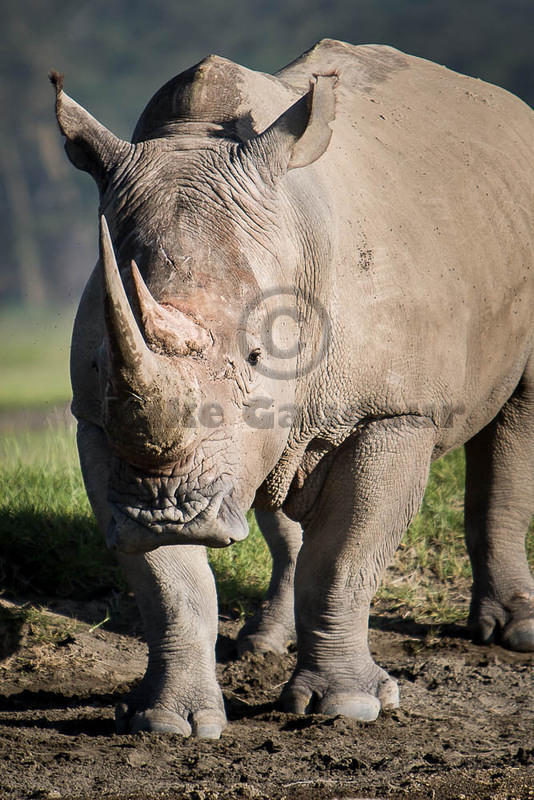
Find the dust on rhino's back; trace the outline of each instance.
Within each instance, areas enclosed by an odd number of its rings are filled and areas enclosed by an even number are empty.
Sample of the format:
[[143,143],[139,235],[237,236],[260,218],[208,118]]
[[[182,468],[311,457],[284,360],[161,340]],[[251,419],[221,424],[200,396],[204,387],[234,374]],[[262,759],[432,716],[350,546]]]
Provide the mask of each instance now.
[[[510,272],[509,254],[522,252],[517,261],[519,272],[531,261],[534,211],[534,112],[522,101],[499,87],[459,74],[437,64],[379,45],[354,46],[326,39],[280,73],[278,77],[303,89],[311,73],[335,71],[339,76],[332,142],[326,154],[316,164],[335,210],[341,247],[346,243],[353,253],[354,240],[368,251],[361,261],[362,272],[370,272],[374,264],[386,259],[393,270],[433,264],[439,269],[463,267],[464,275],[480,280],[488,270],[488,256],[508,263],[504,271]],[[432,282],[436,277],[436,269],[430,269]]]
[[340,347],[351,348],[356,385],[374,383],[377,405],[388,403],[402,410],[455,410],[459,429],[451,434],[455,443],[490,419],[518,381],[532,347],[534,284],[533,248],[534,244],[534,158],[534,112],[522,101],[502,89],[388,47],[376,45],[356,46],[325,40],[277,75],[302,90],[311,73],[335,71],[339,76],[333,136],[328,151],[316,165],[330,202],[337,253],[328,302],[344,333]]
[[534,114],[528,105],[506,90],[478,79],[461,74],[428,60],[407,54],[387,45],[352,45],[326,38],[278,73],[276,77],[301,92],[308,90],[310,78],[316,74],[334,74],[338,76],[336,116],[334,127],[338,136],[344,136],[338,129],[347,123],[364,137],[373,135],[392,145],[396,143],[398,152],[413,148],[416,141],[423,147],[436,143],[436,136],[443,135],[442,146],[449,146],[471,139],[489,146],[524,144],[530,150],[534,119]]

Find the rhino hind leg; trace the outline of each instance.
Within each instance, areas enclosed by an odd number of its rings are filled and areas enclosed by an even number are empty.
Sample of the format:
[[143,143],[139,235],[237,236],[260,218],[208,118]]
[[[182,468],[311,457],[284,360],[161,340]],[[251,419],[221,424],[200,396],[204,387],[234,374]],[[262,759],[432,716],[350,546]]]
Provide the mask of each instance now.
[[281,701],[285,710],[294,713],[340,714],[362,721],[375,720],[381,709],[398,707],[399,701],[398,683],[373,661],[367,642],[369,607],[381,576],[422,500],[435,441],[435,429],[431,422],[420,418],[400,418],[372,422],[340,448],[331,466],[317,502],[303,524],[304,534],[295,574],[295,611],[297,634],[297,663],[294,673],[282,693]]
[[302,542],[302,530],[300,524],[289,519],[282,511],[270,512],[257,510],[256,519],[270,550],[273,560],[273,568],[268,591],[258,611],[245,624],[238,635],[238,649],[240,654],[249,651],[259,653],[269,652],[282,653],[286,651],[288,643],[295,640],[294,605],[294,575],[297,558]]
[[472,565],[473,583],[469,622],[474,640],[485,643],[494,640],[515,651],[534,651],[534,582],[528,566],[525,548],[525,537],[534,512],[534,362],[532,358],[516,390],[495,419],[466,444],[466,488],[465,509],[466,541]]

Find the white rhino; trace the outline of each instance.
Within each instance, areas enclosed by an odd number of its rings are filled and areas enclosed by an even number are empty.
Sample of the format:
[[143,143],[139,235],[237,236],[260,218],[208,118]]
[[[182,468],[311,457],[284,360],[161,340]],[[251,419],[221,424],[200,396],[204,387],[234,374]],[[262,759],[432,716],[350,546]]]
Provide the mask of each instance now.
[[534,112],[503,90],[384,46],[357,46],[325,39],[274,76],[260,74],[213,55],[164,85],[143,111],[130,144],[116,137],[62,91],[62,78],[55,73],[57,116],[71,162],[92,175],[100,189],[101,252],[78,309],[72,345],[73,402],[83,474],[91,504],[134,589],[150,645],[146,676],[117,715],[120,731],[156,730],[218,738],[225,724],[223,700],[215,675],[216,593],[204,546],[224,546],[247,536],[245,513],[252,505],[275,558],[269,598],[241,635],[241,649],[282,650],[296,629],[298,660],[281,698],[284,708],[295,713],[317,712],[369,720],[398,703],[397,683],[372,661],[367,642],[369,605],[384,571],[422,499],[431,462],[465,442],[467,458],[466,531],[474,575],[470,619],[474,636],[485,643],[494,636],[515,650],[534,650],[534,586],[525,557],[524,537],[534,509],[534,201]]

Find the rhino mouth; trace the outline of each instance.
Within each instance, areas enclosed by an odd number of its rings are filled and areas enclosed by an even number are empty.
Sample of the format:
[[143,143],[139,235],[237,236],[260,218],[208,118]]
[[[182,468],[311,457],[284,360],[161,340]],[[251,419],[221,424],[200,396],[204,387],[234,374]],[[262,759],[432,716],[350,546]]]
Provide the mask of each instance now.
[[200,544],[215,547],[225,547],[248,536],[248,523],[236,500],[233,485],[221,476],[202,488],[192,486],[189,478],[170,476],[143,476],[131,467],[122,463],[115,471],[109,487],[108,499],[113,517],[106,535],[108,546],[123,552],[145,552],[163,545],[176,544]]
[[170,503],[162,508],[148,508],[142,505],[133,505],[121,503],[112,504],[113,510],[138,523],[159,532],[170,525],[180,529],[199,518],[208,518],[217,513],[223,498],[223,492],[219,492],[209,498],[197,492],[189,498],[184,500],[179,504]]

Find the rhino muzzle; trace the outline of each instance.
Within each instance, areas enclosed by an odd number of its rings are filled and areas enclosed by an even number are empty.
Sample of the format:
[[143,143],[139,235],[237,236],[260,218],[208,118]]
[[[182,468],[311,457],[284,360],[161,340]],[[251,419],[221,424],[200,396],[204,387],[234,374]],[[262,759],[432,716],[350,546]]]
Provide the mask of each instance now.
[[207,476],[201,483],[191,479],[187,473],[162,475],[147,474],[118,459],[112,463],[108,493],[108,502],[112,512],[112,519],[107,532],[107,545],[122,552],[143,552],[166,544],[200,544],[215,547],[225,547],[248,536],[248,526],[245,516],[236,500],[232,482],[226,477],[211,479]]
[[112,519],[106,533],[106,541],[109,548],[125,553],[137,553],[150,551],[164,545],[193,544],[219,548],[228,546],[247,537],[248,529],[246,518],[223,493],[219,492],[203,502],[203,509],[183,522],[168,520],[157,514],[151,522],[148,518],[151,512],[132,514],[130,509],[112,504]]

